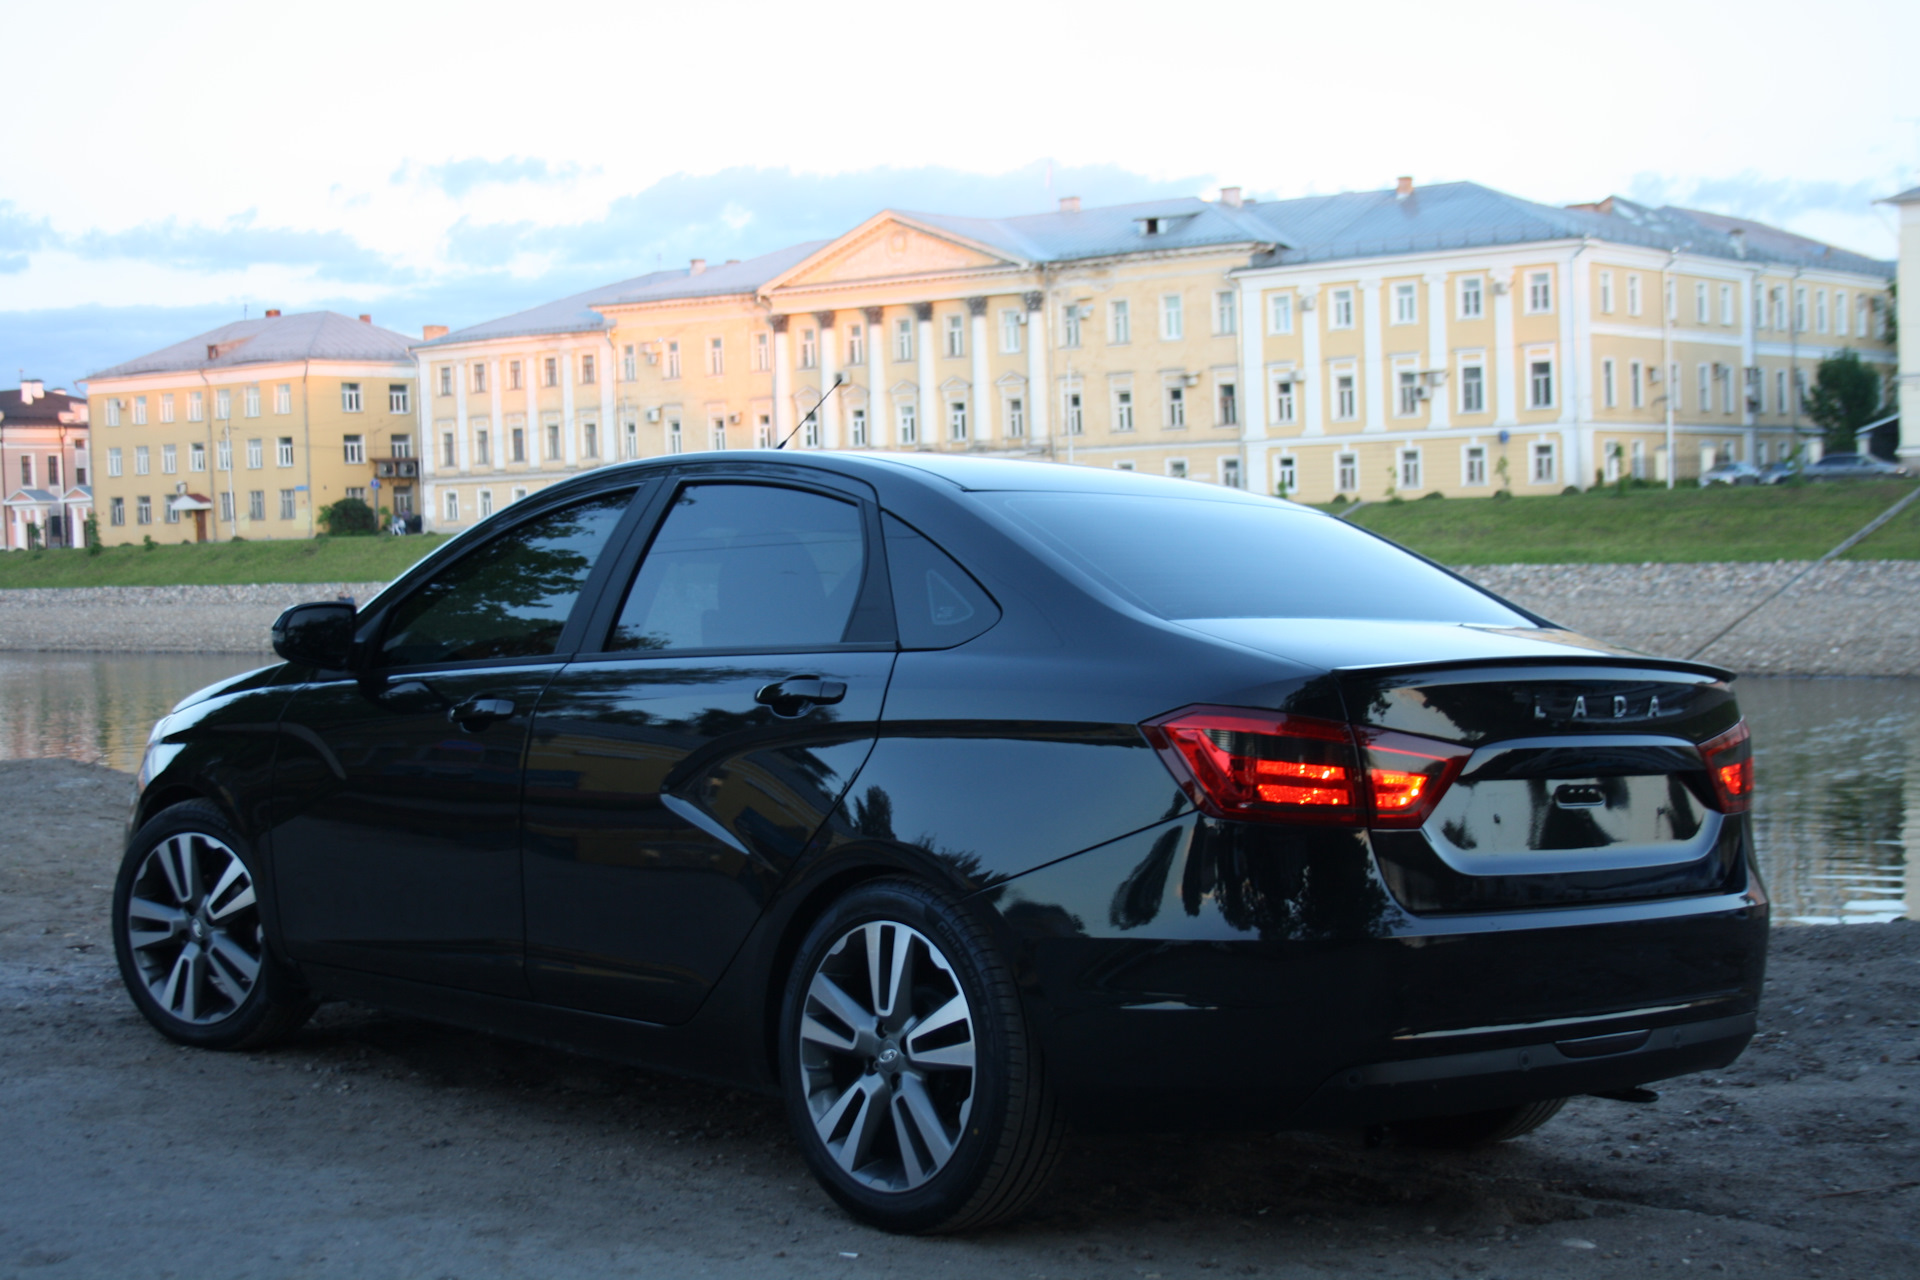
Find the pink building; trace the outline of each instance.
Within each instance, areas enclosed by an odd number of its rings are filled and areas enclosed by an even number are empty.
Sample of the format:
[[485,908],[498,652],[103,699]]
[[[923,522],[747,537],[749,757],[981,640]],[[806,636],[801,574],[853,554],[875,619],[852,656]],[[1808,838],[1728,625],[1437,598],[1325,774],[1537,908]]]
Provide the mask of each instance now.
[[78,547],[84,545],[84,521],[92,513],[88,444],[89,412],[87,401],[58,389],[48,392],[41,381],[28,379],[16,390],[0,391],[0,491],[5,493],[4,547],[10,551],[29,547],[29,526],[35,528],[37,545]]

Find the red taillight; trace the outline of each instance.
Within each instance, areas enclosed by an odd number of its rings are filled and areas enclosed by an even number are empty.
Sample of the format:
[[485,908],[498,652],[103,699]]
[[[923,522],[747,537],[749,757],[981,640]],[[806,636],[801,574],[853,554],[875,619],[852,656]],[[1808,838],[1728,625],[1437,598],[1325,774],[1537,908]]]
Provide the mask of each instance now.
[[1224,707],[1190,707],[1147,723],[1142,727],[1197,806],[1222,817],[1352,824],[1359,820],[1355,796],[1356,761],[1350,730],[1343,724],[1311,717]]
[[1744,718],[1732,728],[1700,745],[1700,749],[1720,810],[1726,813],[1745,812],[1750,806],[1753,787],[1753,768],[1749,731]]
[[1359,730],[1330,720],[1237,708],[1197,706],[1150,721],[1142,727],[1196,804],[1219,817],[1410,828],[1422,825],[1471,753],[1468,748],[1403,734]]

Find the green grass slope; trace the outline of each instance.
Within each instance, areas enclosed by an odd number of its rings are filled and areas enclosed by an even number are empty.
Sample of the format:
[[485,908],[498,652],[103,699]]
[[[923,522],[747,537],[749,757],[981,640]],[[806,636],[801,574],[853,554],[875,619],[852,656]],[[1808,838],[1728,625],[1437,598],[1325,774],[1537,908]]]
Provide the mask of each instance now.
[[441,542],[443,537],[429,535],[398,538],[384,536],[321,538],[310,541],[236,542],[160,545],[150,550],[138,545],[111,547],[94,556],[80,550],[21,551],[0,554],[0,588],[174,585],[389,581]]

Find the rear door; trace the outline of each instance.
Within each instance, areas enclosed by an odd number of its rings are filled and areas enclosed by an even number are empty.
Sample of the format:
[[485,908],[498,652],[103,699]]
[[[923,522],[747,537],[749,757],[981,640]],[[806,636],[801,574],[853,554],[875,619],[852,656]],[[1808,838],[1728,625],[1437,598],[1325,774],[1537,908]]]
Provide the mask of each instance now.
[[525,812],[525,880],[529,976],[536,997],[557,1004],[662,1023],[681,1023],[693,1014],[734,955],[772,891],[827,817],[871,748],[896,650],[876,510],[866,493],[819,484],[706,471],[663,492],[645,553],[600,620],[599,652],[577,657],[549,685],[533,724]]

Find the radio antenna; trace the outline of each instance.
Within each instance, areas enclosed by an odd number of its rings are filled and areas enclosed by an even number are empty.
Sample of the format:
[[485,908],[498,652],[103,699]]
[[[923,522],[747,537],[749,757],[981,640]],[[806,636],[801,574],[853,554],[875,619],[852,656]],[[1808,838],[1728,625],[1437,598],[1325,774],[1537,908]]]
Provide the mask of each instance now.
[[776,450],[781,449],[810,421],[814,420],[817,414],[828,398],[835,393],[845,380],[844,375],[836,374],[835,382],[820,398],[816,404],[794,429],[775,446]]

